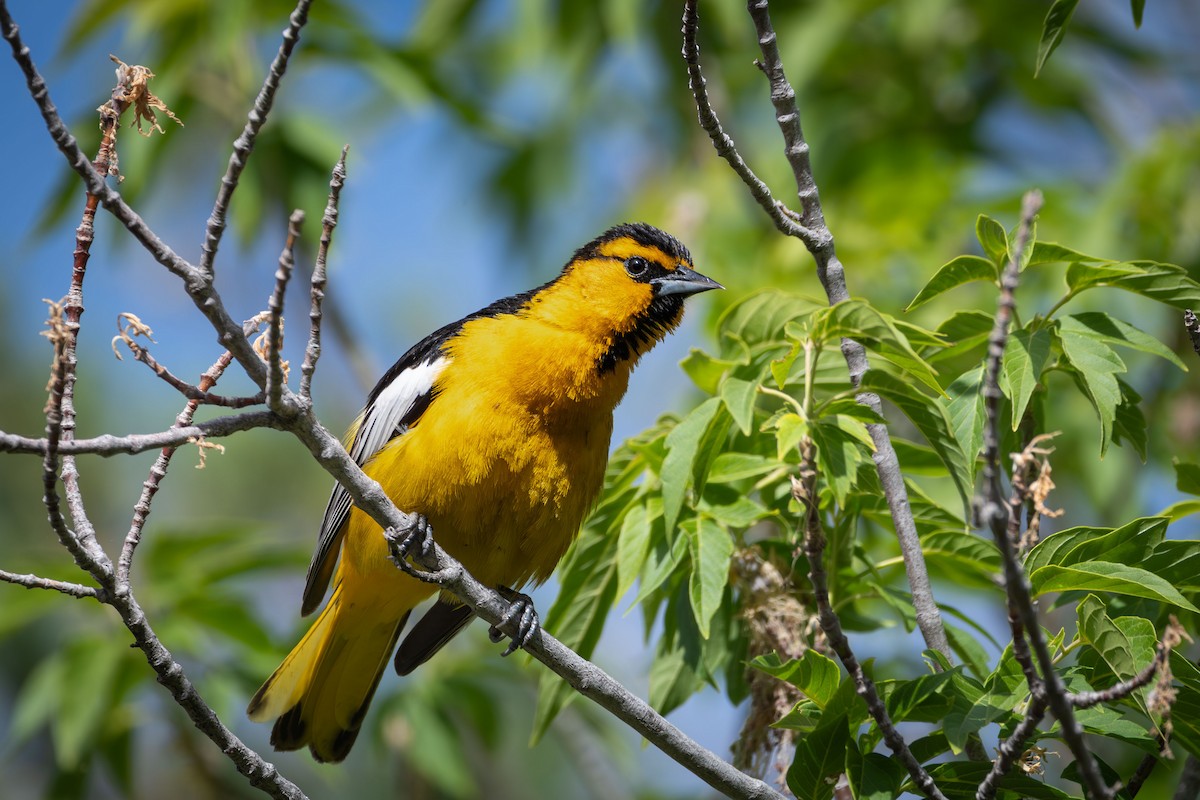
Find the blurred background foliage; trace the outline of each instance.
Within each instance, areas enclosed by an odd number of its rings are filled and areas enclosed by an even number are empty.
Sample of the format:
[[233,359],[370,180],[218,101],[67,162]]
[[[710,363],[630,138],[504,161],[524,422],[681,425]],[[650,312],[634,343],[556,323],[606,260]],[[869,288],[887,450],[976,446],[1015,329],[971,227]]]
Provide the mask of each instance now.
[[[676,3],[459,0],[424,2],[319,1],[232,207],[232,232],[217,261],[218,285],[235,314],[247,318],[264,305],[289,209],[306,209],[312,246],[331,168],[342,143],[351,143],[350,176],[332,256],[330,297],[339,315],[316,381],[318,406],[329,428],[345,426],[375,374],[431,328],[553,275],[574,248],[614,222],[640,218],[675,232],[728,291],[694,304],[692,322],[644,363],[618,416],[616,444],[697,399],[675,362],[710,335],[720,311],[758,288],[772,286],[820,297],[810,260],[797,243],[778,237],[698,128],[681,60]],[[1038,237],[1111,258],[1146,258],[1178,264],[1200,277],[1200,20],[1189,0],[1153,0],[1136,30],[1123,0],[1082,2],[1062,46],[1033,78],[1046,0],[828,0],[772,6],[783,55],[798,96],[826,211],[854,293],[897,315],[942,262],[975,251],[974,220],[981,211],[1013,225],[1020,193],[1035,184],[1047,193]],[[328,479],[285,437],[266,431],[240,435],[198,472],[194,451],[181,450],[153,510],[134,577],[161,637],[229,725],[253,747],[265,748],[267,731],[243,720],[244,701],[301,629],[294,611]],[[477,630],[408,681],[386,680],[368,723],[373,734],[343,767],[315,767],[305,755],[279,755],[275,763],[316,796],[497,797],[697,797],[697,782],[583,703],[572,704],[534,750],[528,748],[539,668],[499,659]],[[12,4],[57,101],[90,151],[98,139],[93,111],[112,88],[108,51],[157,73],[153,88],[187,124],[145,141],[126,131],[119,143],[124,192],[164,238],[195,258],[218,179],[292,7],[288,2],[204,3],[191,0],[88,0],[71,4]],[[0,586],[0,767],[15,798],[157,796],[187,786],[195,798],[251,794],[162,693],[110,614],[60,597]],[[11,177],[0,213],[3,269],[0,428],[36,435],[49,353],[38,336],[43,299],[64,294],[82,194],[46,136],[15,68],[0,69]],[[220,352],[174,282],[101,217],[88,278],[79,381],[80,436],[166,428],[182,403],[138,364],[111,362],[109,321],[130,310],[159,330],[153,353],[180,375],[198,375]],[[1168,455],[1198,452],[1200,413],[1195,376],[1138,358],[1128,379],[1143,396],[1152,456],[1145,466],[1130,448],[1114,448],[1097,463],[1093,412],[1075,393],[1052,416],[1066,431],[1055,459],[1057,498],[1075,524],[1103,524],[1157,510],[1176,499]],[[791,185],[743,3],[708,0],[701,5],[701,56],[718,113],[752,165],[785,200]],[[0,566],[76,579],[45,525],[36,459],[0,458]],[[153,453],[127,459],[81,462],[89,507],[106,545],[119,542]],[[645,697],[651,652],[639,620],[618,616],[637,588],[630,589],[595,656]],[[672,717],[721,753],[737,735],[741,713],[711,690],[687,701]],[[1177,317],[1146,300],[1104,293],[1104,308],[1183,348]],[[909,317],[932,328],[954,308],[993,306],[990,289],[980,283],[944,296]],[[1043,312],[1061,292],[1062,274],[1044,269],[1022,287],[1021,308]],[[947,568],[933,574],[940,598],[959,603],[966,597]],[[899,629],[881,652],[912,660],[920,649]],[[298,281],[291,308],[305,301]],[[554,585],[537,595],[547,608]]]

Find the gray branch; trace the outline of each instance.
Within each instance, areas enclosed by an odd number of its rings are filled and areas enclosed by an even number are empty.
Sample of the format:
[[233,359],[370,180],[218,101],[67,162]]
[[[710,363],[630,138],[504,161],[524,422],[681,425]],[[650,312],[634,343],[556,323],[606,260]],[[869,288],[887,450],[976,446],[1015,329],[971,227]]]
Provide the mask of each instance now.
[[[832,305],[849,298],[843,266],[835,254],[833,235],[825,222],[809,157],[809,147],[803,136],[794,92],[784,72],[766,0],[749,0],[748,9],[756,29],[763,59],[758,65],[770,80],[771,99],[785,144],[785,155],[793,171],[803,211],[799,214],[774,201],[764,183],[754,175],[722,129],[709,101],[699,63],[697,0],[686,0],[683,19],[684,55],[700,122],[712,140],[719,155],[726,159],[782,232],[800,239],[815,259],[818,277]],[[873,458],[894,525],[903,556],[917,622],[927,646],[954,660],[933,594],[900,467],[886,425],[872,424],[867,426],[875,448]],[[858,388],[869,365],[864,347],[855,341],[844,339],[841,348],[853,387]],[[882,402],[877,394],[860,391],[855,399],[882,416]]]

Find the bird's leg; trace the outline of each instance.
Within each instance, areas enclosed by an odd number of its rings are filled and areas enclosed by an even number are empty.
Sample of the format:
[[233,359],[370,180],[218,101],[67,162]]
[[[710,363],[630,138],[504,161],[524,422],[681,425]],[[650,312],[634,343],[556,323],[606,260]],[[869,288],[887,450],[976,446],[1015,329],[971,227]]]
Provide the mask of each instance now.
[[451,569],[432,571],[421,569],[408,561],[410,554],[414,553],[422,557],[432,555],[434,542],[431,528],[426,515],[416,514],[412,525],[401,534],[394,528],[389,528],[384,532],[389,544],[389,559],[405,573],[424,582],[438,584],[443,583],[452,571]]
[[[511,604],[500,625],[507,625],[515,622],[517,626],[517,635],[509,644],[501,656],[509,656],[518,649],[525,647],[542,626],[530,596],[502,586],[496,589]],[[499,643],[505,636],[498,625],[494,625],[489,628],[488,636],[492,642]]]

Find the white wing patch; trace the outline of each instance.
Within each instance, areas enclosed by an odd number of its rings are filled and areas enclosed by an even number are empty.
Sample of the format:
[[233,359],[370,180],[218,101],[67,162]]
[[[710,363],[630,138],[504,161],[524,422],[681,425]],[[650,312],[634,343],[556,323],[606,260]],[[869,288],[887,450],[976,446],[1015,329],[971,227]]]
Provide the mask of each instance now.
[[[373,403],[362,412],[349,453],[359,465],[363,465],[392,439],[402,434],[415,422],[429,402],[434,383],[451,360],[442,356],[401,371],[379,394]],[[302,613],[307,614],[319,603],[326,589],[340,543],[341,532],[351,512],[352,498],[340,484],[335,484],[323,518],[316,551],[309,569]]]
[[350,453],[358,464],[362,465],[396,435],[403,433],[402,422],[420,399],[431,391],[435,381],[450,361],[444,356],[433,361],[429,361],[402,371],[378,396],[373,404],[364,410]]

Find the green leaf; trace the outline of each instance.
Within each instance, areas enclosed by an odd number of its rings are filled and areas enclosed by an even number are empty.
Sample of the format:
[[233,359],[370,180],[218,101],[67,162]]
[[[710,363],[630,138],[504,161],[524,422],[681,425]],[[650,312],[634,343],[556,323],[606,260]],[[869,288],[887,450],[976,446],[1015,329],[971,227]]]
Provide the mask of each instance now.
[[745,529],[765,518],[772,516],[773,512],[769,510],[752,498],[740,495],[733,503],[718,505],[707,505],[703,506],[704,513],[726,527],[736,529]]
[[972,255],[960,255],[940,267],[904,310],[909,312],[950,290],[966,283],[983,280],[994,282],[998,281],[998,271],[995,264],[984,258]]
[[716,394],[722,377],[730,370],[739,365],[739,361],[734,360],[720,359],[693,347],[687,357],[680,362],[680,366],[698,388],[707,394],[712,395]]
[[1142,24],[1145,5],[1145,0],[1131,0],[1131,9],[1136,28],[1140,28]]
[[815,311],[826,308],[826,303],[803,296],[776,290],[765,290],[748,297],[728,309],[722,316],[718,324],[722,335],[734,334],[750,345],[766,341],[777,341],[787,322],[806,318]]
[[818,452],[817,464],[820,475],[833,492],[835,499],[839,505],[843,504],[853,485],[859,468],[869,458],[864,454],[862,442],[854,435],[845,431],[836,424],[823,420],[811,427],[811,435]]
[[1168,506],[1160,511],[1158,515],[1170,518],[1174,522],[1194,514],[1200,513],[1200,500],[1187,500],[1175,503]]
[[1003,358],[1001,378],[1001,387],[1012,401],[1012,430],[1017,431],[1034,390],[1040,382],[1043,371],[1049,361],[1052,337],[1046,328],[1034,330],[1023,329],[1015,331],[1009,337]]
[[[955,761],[931,765],[928,770],[946,796],[952,798],[973,798],[979,786],[990,770],[991,764],[987,762],[963,761]],[[1009,798],[1018,797],[1030,800],[1077,800],[1072,795],[1042,781],[1011,771],[999,783],[1001,790],[999,796]]]
[[1060,329],[1066,329],[1078,334],[1091,337],[1108,344],[1121,345],[1157,356],[1170,362],[1185,372],[1189,369],[1176,353],[1157,339],[1128,323],[1102,312],[1087,312],[1060,317],[1059,321]]
[[863,377],[862,390],[877,392],[898,407],[922,434],[944,464],[958,491],[965,508],[969,505],[973,491],[973,468],[974,456],[967,455],[954,428],[950,413],[954,408],[955,394],[961,387],[957,380],[948,390],[950,398],[949,404],[927,396],[911,384],[880,370],[869,370]]
[[854,742],[850,742],[847,750],[846,773],[855,800],[892,800],[900,795],[900,788],[908,774],[895,758],[882,753],[870,752],[864,756]]
[[786,461],[804,437],[809,434],[809,425],[796,413],[785,413],[778,418],[775,423],[776,431],[777,452],[779,461]]
[[[1109,617],[1105,604],[1093,594],[1089,594],[1078,606],[1079,630],[1080,637],[1097,652],[1119,680],[1125,680],[1134,676],[1154,659],[1157,639],[1153,624],[1147,618],[1123,617],[1116,621]],[[1145,701],[1149,687],[1142,687],[1133,695],[1144,714],[1151,715]]]
[[964,582],[974,577],[974,584],[982,586],[994,585],[994,578],[1000,567],[1000,554],[991,541],[963,530],[941,530],[920,536],[921,548],[927,560],[939,563],[944,574],[955,575],[958,582]]
[[1035,241],[1029,249],[1028,267],[1054,263],[1077,263],[1094,264],[1113,263],[1109,260],[1087,255],[1080,252],[1055,243]]
[[1062,41],[1068,24],[1079,0],[1055,0],[1048,13],[1043,24],[1042,34],[1038,49],[1035,71],[1035,78],[1039,74],[1046,61]]
[[755,454],[738,452],[726,452],[718,455],[714,460],[709,470],[708,483],[727,483],[761,476],[780,468],[781,464],[778,460]]
[[851,743],[847,715],[841,714],[829,720],[823,718],[817,728],[797,743],[793,762],[786,775],[788,787],[798,800],[828,800],[833,796],[834,782],[845,769],[848,749]]
[[1095,409],[1101,425],[1100,457],[1104,457],[1110,442],[1117,407],[1123,397],[1115,374],[1126,372],[1125,364],[1114,350],[1102,341],[1075,332],[1069,327],[1059,329],[1059,338],[1064,354],[1074,368],[1088,398]]
[[693,471],[701,445],[709,428],[722,406],[721,399],[713,397],[707,400],[691,411],[666,437],[667,451],[660,474],[665,520],[668,534],[674,530],[688,490],[693,484]]
[[819,708],[824,709],[834,697],[841,684],[841,671],[833,660],[809,648],[802,657],[783,662],[775,652],[754,658],[749,664],[755,668],[793,685]]
[[666,639],[661,639],[649,676],[649,702],[659,713],[666,714],[678,707],[705,685],[704,677],[698,674],[695,664],[689,662],[687,652],[681,648],[666,646]]
[[[606,619],[617,597],[617,575],[616,552],[619,541],[616,526],[623,518],[624,505],[618,502],[619,510],[597,524],[597,519],[605,511],[604,504],[596,510],[564,559],[558,571],[559,594],[542,622],[564,643],[585,658],[590,658],[603,630]],[[552,672],[545,670],[539,682],[539,691],[530,741],[536,743],[544,734],[558,712],[576,694],[569,685]],[[610,481],[618,464],[610,463],[608,474]]]
[[708,639],[711,619],[719,607],[727,584],[730,563],[734,548],[733,540],[723,527],[705,515],[695,518],[695,524],[690,520],[681,526],[688,537],[692,566],[689,578],[689,594],[695,619],[702,637]]
[[1098,265],[1073,263],[1069,266],[1066,277],[1068,288],[1077,293],[1098,286],[1109,286],[1145,296],[1159,302],[1183,309],[1200,305],[1200,284],[1189,277],[1186,270],[1176,265],[1150,261],[1131,261]]
[[977,218],[976,229],[976,236],[985,253],[992,265],[993,277],[998,280],[1000,272],[1009,259],[1009,245],[1007,235],[1003,226],[994,219],[981,213]]
[[802,344],[800,340],[794,339],[788,353],[770,362],[770,371],[778,389],[783,389],[787,383],[791,371],[802,350]]
[[1200,464],[1185,461],[1175,458],[1173,464],[1176,475],[1176,489],[1181,492],[1200,496]]
[[861,300],[848,299],[813,314],[811,318],[811,337],[819,343],[834,343],[843,338],[853,339],[875,353],[905,370],[908,376],[925,384],[939,394],[943,392],[932,367],[915,351],[905,335],[896,327],[890,317]]
[[1024,563],[1026,571],[1031,574],[1041,568],[1049,565],[1068,566],[1092,560],[1105,560],[1137,565],[1164,540],[1167,528],[1167,520],[1161,517],[1138,518],[1118,528],[1078,526],[1051,534],[1036,544],[1027,555]]
[[940,361],[967,353],[986,344],[994,324],[993,315],[978,311],[957,311],[938,327],[937,332],[945,337],[951,342],[947,347],[928,356],[931,361]]
[[744,434],[749,435],[752,430],[754,411],[758,385],[750,381],[729,376],[720,384],[720,396],[735,422]]
[[962,451],[967,467],[965,478],[968,485],[973,487],[978,457],[982,447],[986,414],[983,397],[981,392],[984,367],[980,366],[961,375],[947,388],[948,399],[940,401],[949,419],[951,427]]
[[659,540],[654,541],[641,575],[638,594],[632,605],[640,605],[662,585],[683,562],[688,552],[688,537],[684,535],[674,535],[668,533]]
[[1116,410],[1113,426],[1113,441],[1119,444],[1127,440],[1138,454],[1144,464],[1147,458],[1148,436],[1148,424],[1140,406],[1141,396],[1126,382],[1118,378],[1118,387],[1121,393],[1121,401]]
[[1186,599],[1168,582],[1147,570],[1118,563],[1102,561],[1090,561],[1067,567],[1052,565],[1034,571],[1030,576],[1035,595],[1040,596],[1050,592],[1079,591],[1107,592],[1145,598],[1158,601],[1190,611],[1200,613],[1199,609]]
[[657,503],[660,511],[652,516],[647,506],[639,504],[631,507],[625,515],[622,523],[617,546],[617,569],[618,579],[616,596],[621,597],[631,588],[643,568],[649,551],[653,521],[661,516],[661,503]]

